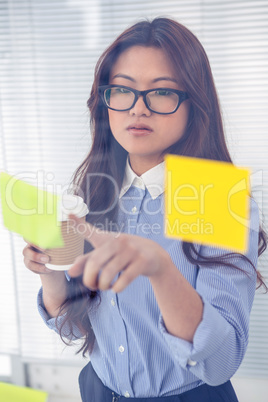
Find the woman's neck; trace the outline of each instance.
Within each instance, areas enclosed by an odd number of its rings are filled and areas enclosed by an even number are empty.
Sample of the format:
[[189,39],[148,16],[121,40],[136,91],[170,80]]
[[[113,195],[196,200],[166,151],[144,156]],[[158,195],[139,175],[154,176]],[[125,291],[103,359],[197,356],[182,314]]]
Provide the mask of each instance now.
[[164,160],[163,156],[157,159],[155,158],[141,157],[130,155],[128,156],[130,165],[132,169],[137,176],[140,176],[152,168],[156,166]]

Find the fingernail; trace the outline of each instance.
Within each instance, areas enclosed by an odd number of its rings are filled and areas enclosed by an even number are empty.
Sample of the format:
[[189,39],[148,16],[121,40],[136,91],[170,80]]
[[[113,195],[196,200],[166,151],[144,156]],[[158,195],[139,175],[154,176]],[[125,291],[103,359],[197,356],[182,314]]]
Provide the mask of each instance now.
[[47,256],[42,256],[40,259],[41,262],[45,263],[49,262],[49,257]]
[[75,223],[77,223],[77,217],[75,215],[71,214],[70,213],[68,217],[69,219],[70,220],[71,220]]

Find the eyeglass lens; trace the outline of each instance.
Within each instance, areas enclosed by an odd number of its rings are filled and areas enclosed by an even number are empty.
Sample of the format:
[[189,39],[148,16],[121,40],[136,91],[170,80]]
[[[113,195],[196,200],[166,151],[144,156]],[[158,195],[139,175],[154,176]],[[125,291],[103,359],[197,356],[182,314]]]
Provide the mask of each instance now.
[[[146,99],[147,103],[151,110],[161,113],[169,113],[173,112],[176,108],[178,104],[179,100],[179,95],[173,92],[171,92],[165,89],[159,90],[153,90],[146,94]],[[134,92],[125,88],[119,87],[114,87],[105,90],[105,100],[108,106],[119,111],[128,109],[134,106],[135,96]]]

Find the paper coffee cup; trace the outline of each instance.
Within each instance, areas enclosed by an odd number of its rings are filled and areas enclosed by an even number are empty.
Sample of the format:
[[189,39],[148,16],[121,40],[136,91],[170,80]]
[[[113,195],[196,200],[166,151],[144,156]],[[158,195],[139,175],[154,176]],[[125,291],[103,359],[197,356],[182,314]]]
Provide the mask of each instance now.
[[81,197],[73,195],[63,195],[60,199],[58,206],[58,221],[61,226],[61,230],[64,243],[63,247],[46,250],[46,254],[50,257],[50,261],[46,265],[46,267],[52,270],[68,270],[72,265],[75,259],[84,252],[84,240],[82,236],[77,233],[74,226],[74,222],[68,219],[68,214],[73,214],[80,218],[86,220],[86,216],[89,211],[86,205]]

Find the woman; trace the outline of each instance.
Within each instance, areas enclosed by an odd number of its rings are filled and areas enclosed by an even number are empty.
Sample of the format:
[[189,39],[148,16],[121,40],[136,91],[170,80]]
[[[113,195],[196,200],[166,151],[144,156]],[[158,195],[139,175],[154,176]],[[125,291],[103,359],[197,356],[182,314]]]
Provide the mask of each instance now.
[[29,243],[24,250],[26,267],[41,275],[42,287],[39,296],[39,310],[47,325],[69,339],[84,337],[83,352],[89,351],[91,361],[81,372],[79,382],[83,401],[115,401],[130,398],[139,401],[238,401],[229,380],[239,367],[245,353],[248,340],[249,317],[257,280],[265,286],[256,268],[258,254],[266,248],[265,236],[258,223],[258,211],[255,203],[251,201],[251,225],[248,254],[240,255],[218,249],[166,238],[163,229],[164,155],[170,153],[231,162],[224,138],[220,109],[208,60],[204,50],[197,38],[185,27],[170,19],[158,18],[151,21],[139,22],[122,33],[104,53],[97,63],[94,82],[88,104],[91,116],[93,142],[89,155],[77,170],[74,179],[76,193],[83,196],[89,207],[88,222],[86,226],[74,217],[78,231],[82,232],[85,239],[85,254],[77,259],[67,275],[46,269],[47,255],[37,252]]

